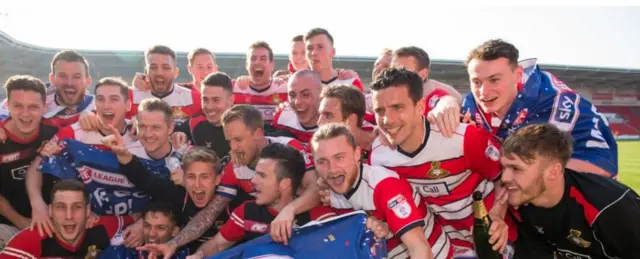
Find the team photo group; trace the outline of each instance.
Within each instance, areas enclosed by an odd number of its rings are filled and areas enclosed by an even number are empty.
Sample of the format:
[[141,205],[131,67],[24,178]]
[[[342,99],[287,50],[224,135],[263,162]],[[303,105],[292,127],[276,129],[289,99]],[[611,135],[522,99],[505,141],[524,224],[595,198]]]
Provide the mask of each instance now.
[[[359,258],[492,259],[496,258],[553,259],[640,258],[640,198],[636,192],[618,181],[618,146],[606,119],[591,102],[539,66],[536,59],[521,60],[517,46],[499,39],[488,39],[469,51],[464,63],[470,87],[464,93],[430,76],[431,59],[425,50],[411,45],[381,52],[372,69],[372,82],[366,86],[352,67],[334,67],[334,38],[327,30],[318,27],[291,39],[288,67],[276,68],[272,48],[264,40],[246,44],[246,74],[233,79],[218,67],[214,53],[202,47],[188,53],[187,71],[179,71],[176,52],[163,44],[145,49],[143,72],[92,79],[90,62],[79,51],[61,50],[52,57],[48,79],[16,74],[3,83],[7,98],[0,103],[0,258]],[[176,82],[179,73],[192,75],[192,82]]]

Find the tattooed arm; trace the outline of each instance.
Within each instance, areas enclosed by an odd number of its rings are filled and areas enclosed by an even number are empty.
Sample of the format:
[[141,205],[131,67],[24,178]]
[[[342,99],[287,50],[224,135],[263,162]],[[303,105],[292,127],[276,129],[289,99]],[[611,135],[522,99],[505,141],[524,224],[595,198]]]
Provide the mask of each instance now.
[[215,220],[225,209],[231,200],[230,198],[217,194],[216,194],[211,202],[204,208],[196,214],[180,232],[180,233],[166,244],[176,247],[183,246],[203,235],[213,224]]

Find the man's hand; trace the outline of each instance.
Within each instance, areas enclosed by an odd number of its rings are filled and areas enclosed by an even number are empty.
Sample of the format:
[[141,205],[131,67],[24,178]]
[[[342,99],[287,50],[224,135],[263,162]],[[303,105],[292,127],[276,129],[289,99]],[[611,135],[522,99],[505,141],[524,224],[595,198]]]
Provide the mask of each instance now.
[[452,137],[460,123],[460,111],[461,107],[457,100],[453,97],[449,96],[443,96],[440,100],[436,105],[429,113],[427,117],[429,122],[433,124],[437,124],[438,127],[444,136],[448,137]]
[[183,132],[175,132],[170,136],[170,140],[172,144],[176,149],[180,149],[181,147],[190,145],[190,141],[188,140],[187,135]]
[[137,222],[131,225],[126,228],[125,229],[123,233],[124,240],[123,244],[128,248],[133,248],[142,245],[144,240],[143,226],[143,222],[142,220],[138,220]]
[[378,125],[377,127],[376,125],[371,133],[375,140],[376,137],[380,140],[381,144],[391,149],[395,149],[397,147],[393,145],[390,142],[382,132]]
[[132,81],[132,86],[138,90],[147,91],[151,89],[150,85],[148,81],[148,77],[143,73],[137,72],[136,73]]
[[467,112],[464,116],[462,122],[463,123],[471,125],[475,127],[477,127],[478,126],[475,120],[471,119],[471,113]]
[[281,242],[287,245],[288,243],[288,239],[291,238],[292,232],[292,227],[295,220],[295,208],[289,204],[282,209],[279,213],[277,217],[272,221],[270,231],[272,239],[277,242]]
[[50,217],[49,217],[47,204],[42,200],[38,201],[32,201],[32,219],[29,228],[31,231],[36,226],[38,230],[41,237],[46,233],[48,237],[53,237],[53,231],[54,227]]
[[54,156],[60,153],[61,149],[62,149],[60,145],[55,141],[47,141],[46,143],[39,152],[41,156],[45,157],[49,157]]
[[184,172],[181,167],[179,167],[171,171],[171,178],[172,182],[176,185],[185,186],[183,185],[184,181]]
[[98,131],[104,127],[103,123],[97,114],[96,114],[92,112],[88,112],[84,113],[81,113],[79,119],[80,128],[86,131]]
[[488,216],[492,219],[492,223],[489,229],[489,233],[491,237],[489,239],[489,243],[493,245],[492,249],[501,253],[505,251],[508,239],[508,226],[504,220],[490,216]]
[[330,192],[330,188],[328,184],[322,178],[318,178],[317,183],[319,190],[318,192],[320,197],[321,204],[324,206],[330,207],[331,205]]
[[127,149],[124,144],[122,137],[119,132],[111,125],[107,125],[112,134],[105,137],[102,141],[104,146],[108,148],[116,154],[118,161],[122,164],[126,164],[130,162],[133,156]]
[[244,76],[239,76],[235,81],[235,88],[236,86],[239,90],[243,90],[247,89],[251,84],[251,81],[250,76],[246,75],[242,75]]
[[369,216],[367,219],[366,227],[371,230],[378,239],[389,238],[390,238],[391,234],[391,233],[388,227],[384,222],[373,216]]
[[96,214],[93,212],[91,212],[86,222],[85,227],[87,229],[95,227],[98,223],[100,219],[100,217]]
[[175,254],[177,247],[177,246],[170,241],[169,242],[162,244],[147,244],[141,247],[136,248],[139,251],[145,251],[149,252],[149,258],[157,258],[157,256],[162,255],[163,255],[163,259],[169,259]]
[[338,74],[337,77],[338,80],[345,80],[355,78],[359,78],[358,74],[354,70],[348,69],[337,69]]

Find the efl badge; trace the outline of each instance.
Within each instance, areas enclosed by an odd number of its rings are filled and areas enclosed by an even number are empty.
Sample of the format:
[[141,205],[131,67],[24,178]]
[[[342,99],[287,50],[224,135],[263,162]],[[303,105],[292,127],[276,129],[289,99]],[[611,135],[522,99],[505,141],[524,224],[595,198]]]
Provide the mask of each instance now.
[[98,258],[99,253],[100,255],[101,250],[97,249],[96,245],[93,245],[88,247],[86,256],[83,258],[87,259],[91,259]]
[[489,139],[485,152],[485,156],[487,156],[489,158],[494,161],[498,161],[500,157],[500,151],[492,144],[490,140]]
[[181,107],[174,107],[173,110],[173,118],[179,120],[183,120],[187,118],[187,116],[185,112],[183,111]]
[[399,194],[388,200],[387,204],[389,209],[391,209],[398,218],[403,219],[408,218],[412,211],[410,206],[407,200],[402,194]]
[[444,169],[440,168],[440,161],[434,161],[432,162],[431,163],[431,169],[428,171],[427,176],[428,178],[435,179],[440,179],[449,176],[450,172]]
[[580,231],[572,229],[571,228],[569,236],[566,238],[570,241],[576,245],[582,248],[586,248],[590,247],[591,243],[592,242],[587,241],[582,238],[581,237],[581,231]]
[[512,124],[513,126],[517,126],[525,122],[525,120],[528,114],[528,109],[526,108],[524,109],[522,109],[518,114],[515,120],[514,120]]
[[476,123],[478,126],[483,125],[483,121],[481,116],[480,113],[475,113],[475,117]]

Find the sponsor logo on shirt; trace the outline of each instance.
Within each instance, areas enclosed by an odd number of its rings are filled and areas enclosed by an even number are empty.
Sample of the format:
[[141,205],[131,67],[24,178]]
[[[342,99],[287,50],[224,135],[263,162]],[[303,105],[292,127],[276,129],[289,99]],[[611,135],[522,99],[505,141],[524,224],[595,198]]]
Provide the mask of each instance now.
[[559,258],[570,259],[590,259],[592,258],[588,255],[581,254],[571,251],[562,249],[558,249],[558,251],[556,251],[556,255],[559,255]]
[[431,109],[433,109],[440,99],[440,97],[436,95],[436,96],[431,97],[428,101],[428,107]]
[[444,169],[440,168],[440,161],[434,161],[432,162],[431,163],[431,169],[428,171],[427,176],[428,178],[435,179],[440,179],[449,176],[450,172]]
[[421,196],[426,197],[434,197],[445,196],[450,194],[450,192],[446,183],[447,182],[433,183],[416,183],[412,182],[409,180],[416,192],[418,192]]
[[245,223],[248,224],[247,228],[250,232],[265,233],[267,230],[268,229],[268,225],[267,224],[251,221],[249,221],[245,220]]
[[25,178],[26,173],[29,166],[30,165],[26,165],[24,166],[12,169],[11,171],[12,177],[15,180],[24,180]]
[[498,161],[500,157],[500,152],[497,147],[496,147],[492,144],[490,140],[489,140],[485,151],[485,155],[493,161]]
[[10,153],[2,156],[1,162],[4,163],[9,163],[18,160],[20,157],[20,152],[13,152],[15,153]]
[[403,219],[408,218],[412,211],[410,206],[406,198],[401,194],[399,194],[388,200],[387,204],[389,209],[391,209],[398,218]]
[[579,114],[578,105],[579,101],[578,97],[572,93],[568,92],[560,92],[557,96],[554,104],[553,109],[551,114],[550,123],[553,124],[563,131],[569,131],[573,129],[575,121]]
[[586,248],[590,247],[591,243],[591,242],[584,240],[581,236],[581,231],[572,229],[571,228],[569,236],[566,238],[574,244],[582,248]]

